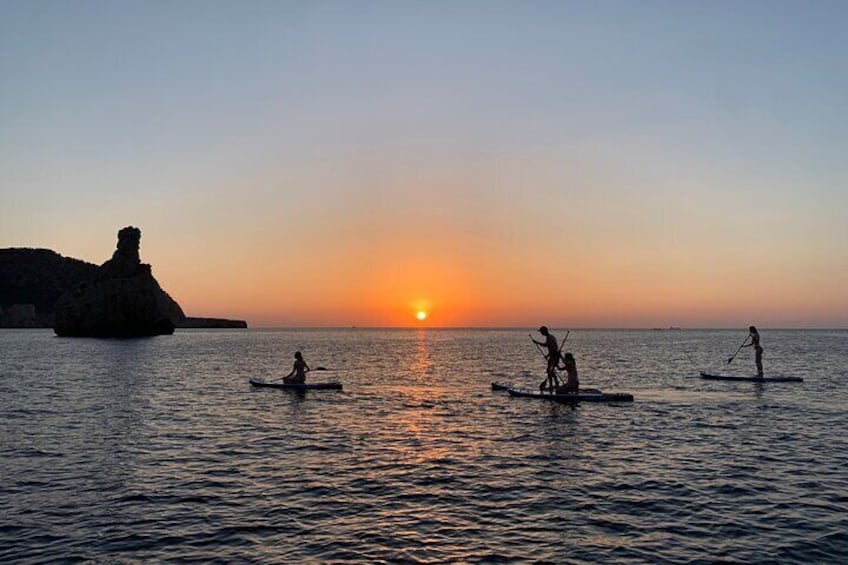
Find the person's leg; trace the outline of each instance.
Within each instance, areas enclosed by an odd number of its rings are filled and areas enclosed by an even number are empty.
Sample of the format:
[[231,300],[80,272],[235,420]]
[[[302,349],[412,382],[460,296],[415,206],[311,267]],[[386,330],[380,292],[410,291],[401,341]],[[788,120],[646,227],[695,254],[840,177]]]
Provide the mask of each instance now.
[[547,370],[549,392],[554,393],[557,385],[556,368],[556,360],[549,360]]
[[755,354],[755,360],[757,368],[757,376],[762,377],[763,376],[762,353],[762,349],[758,349]]

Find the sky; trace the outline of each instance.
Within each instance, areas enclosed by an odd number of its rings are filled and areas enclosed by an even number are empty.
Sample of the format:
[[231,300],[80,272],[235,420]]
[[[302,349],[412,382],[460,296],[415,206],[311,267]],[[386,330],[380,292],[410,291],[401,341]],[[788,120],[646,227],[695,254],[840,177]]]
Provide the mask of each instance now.
[[142,229],[141,254],[162,286],[191,315],[247,319],[251,326],[392,326],[717,327],[848,327],[848,63],[848,3],[821,1],[353,2],[3,1],[0,11],[0,247],[40,247],[99,264],[111,257],[119,228],[132,224]]

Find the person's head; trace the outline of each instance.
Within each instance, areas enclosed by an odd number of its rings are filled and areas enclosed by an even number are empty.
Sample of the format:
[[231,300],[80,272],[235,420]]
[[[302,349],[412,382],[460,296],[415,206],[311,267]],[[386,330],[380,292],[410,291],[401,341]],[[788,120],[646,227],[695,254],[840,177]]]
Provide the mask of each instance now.
[[294,355],[295,359],[300,360],[304,359],[303,358],[302,355],[300,351],[296,351]]
[[573,354],[569,352],[568,352],[564,354],[563,358],[566,364],[567,363],[574,364],[575,360]]
[[753,334],[759,333],[758,332],[755,326],[754,327],[753,325],[749,327],[749,332]]
[[547,336],[549,332],[547,327],[543,325],[538,330],[542,335]]

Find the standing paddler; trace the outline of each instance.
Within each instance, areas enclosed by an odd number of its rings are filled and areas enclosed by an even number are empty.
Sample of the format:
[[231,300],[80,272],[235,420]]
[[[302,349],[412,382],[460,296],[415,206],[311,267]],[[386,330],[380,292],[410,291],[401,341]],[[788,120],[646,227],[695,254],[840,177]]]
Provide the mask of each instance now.
[[749,328],[749,334],[733,355],[727,360],[727,364],[731,364],[741,350],[746,347],[755,347],[755,362],[757,369],[757,378],[763,378],[763,368],[762,361],[763,349],[760,343],[760,336],[756,327],[752,325]]
[[540,391],[544,391],[546,387],[553,393],[558,383],[556,372],[560,356],[560,350],[558,342],[555,336],[543,325],[538,330],[545,338],[544,342],[537,341],[531,337],[531,339],[534,343],[547,348],[547,354],[543,354],[547,360],[546,379],[540,385]]
[[749,328],[749,335],[750,343],[742,347],[754,347],[755,351],[755,362],[757,370],[757,377],[763,377],[763,368],[762,361],[763,349],[760,343],[760,336],[756,327],[752,325]]

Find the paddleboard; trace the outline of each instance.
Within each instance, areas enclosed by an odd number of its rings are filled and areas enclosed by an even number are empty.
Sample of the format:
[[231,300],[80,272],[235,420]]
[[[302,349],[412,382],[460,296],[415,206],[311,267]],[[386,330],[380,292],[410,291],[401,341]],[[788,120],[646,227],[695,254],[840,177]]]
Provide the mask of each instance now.
[[492,382],[491,387],[493,391],[505,391],[512,387],[512,384],[507,383],[507,384],[502,383]]
[[337,382],[323,382],[296,384],[297,383],[270,383],[258,380],[251,379],[250,384],[255,387],[261,387],[292,390],[342,390],[342,384]]
[[803,378],[797,377],[773,377],[741,376],[721,375],[717,375],[701,372],[700,375],[703,379],[715,380],[734,381],[759,382],[803,382]]
[[506,390],[510,396],[518,397],[533,398],[569,403],[574,402],[631,402],[635,400],[632,394],[624,393],[604,393],[596,389],[586,389],[576,394],[549,394],[527,389],[522,389],[510,388]]

